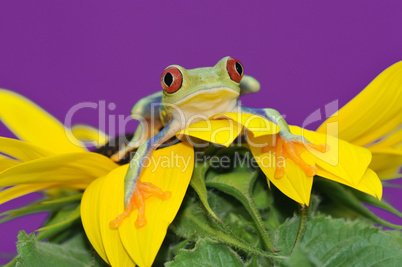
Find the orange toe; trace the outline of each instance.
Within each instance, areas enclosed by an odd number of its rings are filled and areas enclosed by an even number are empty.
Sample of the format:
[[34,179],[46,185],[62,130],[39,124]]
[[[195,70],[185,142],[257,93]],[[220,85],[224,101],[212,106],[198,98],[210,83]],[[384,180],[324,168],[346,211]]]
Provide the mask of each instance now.
[[285,165],[283,161],[287,158],[291,159],[295,163],[303,170],[307,177],[312,177],[317,174],[317,167],[313,165],[310,165],[301,158],[300,154],[307,149],[306,146],[310,147],[323,153],[327,152],[329,150],[329,146],[325,144],[306,144],[298,142],[292,141],[288,141],[284,139],[278,134],[277,139],[275,146],[268,147],[264,147],[262,151],[265,152],[275,152],[275,157],[276,167],[275,171],[274,178],[279,179],[285,175]]
[[135,189],[129,202],[125,210],[121,215],[117,216],[114,220],[110,222],[110,227],[116,228],[121,225],[125,218],[129,217],[132,212],[136,209],[138,209],[137,219],[134,225],[138,228],[145,226],[147,222],[145,215],[145,209],[146,207],[145,200],[150,197],[154,196],[159,198],[163,200],[167,200],[171,196],[171,192],[167,191],[163,191],[158,187],[153,184],[148,182],[144,183],[138,180],[135,185]]

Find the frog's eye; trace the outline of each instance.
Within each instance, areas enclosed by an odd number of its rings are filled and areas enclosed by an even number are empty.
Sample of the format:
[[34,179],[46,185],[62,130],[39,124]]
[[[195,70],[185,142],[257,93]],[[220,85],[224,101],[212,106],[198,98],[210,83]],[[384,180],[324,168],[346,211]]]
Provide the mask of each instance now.
[[182,74],[178,68],[174,67],[167,67],[169,68],[165,69],[161,76],[161,85],[165,92],[169,93],[173,93],[177,91],[181,88],[182,84],[183,78]]
[[236,82],[239,84],[244,74],[244,69],[242,64],[238,60],[231,58],[230,57],[227,61],[227,70],[231,79]]

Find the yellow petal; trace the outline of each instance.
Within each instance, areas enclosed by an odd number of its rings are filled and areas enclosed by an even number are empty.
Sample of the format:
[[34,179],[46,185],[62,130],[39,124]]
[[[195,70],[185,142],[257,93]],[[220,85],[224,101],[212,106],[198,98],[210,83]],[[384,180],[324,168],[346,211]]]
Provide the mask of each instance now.
[[39,147],[44,148],[55,153],[61,153],[78,152],[87,151],[82,147],[82,144],[73,144],[71,140],[74,140],[71,135],[70,131],[63,126],[60,122],[33,102],[18,94],[8,90],[0,89],[0,120],[19,138]]
[[356,185],[353,184],[322,169],[323,168],[318,168],[318,172],[317,174],[330,180],[337,181],[335,182],[341,183],[353,188],[371,195],[378,198],[380,201],[382,197],[382,184],[376,173],[372,170],[371,169],[367,169],[359,183]]
[[46,188],[51,188],[49,187],[55,186],[55,183],[39,183],[41,184],[36,184],[20,185],[5,189],[1,191],[0,192],[0,205],[6,202],[24,195],[34,192],[42,190]]
[[178,136],[182,134],[195,137],[207,141],[226,146],[226,147],[230,145],[233,141],[240,133],[242,126],[231,120],[213,120],[201,121],[190,125],[183,130],[178,133]]
[[372,152],[377,150],[393,148],[398,148],[402,150],[402,129],[399,129],[386,136],[378,142],[375,142],[377,143],[371,145],[368,147]]
[[355,188],[361,191],[369,194],[381,200],[382,196],[382,184],[376,173],[372,170],[371,169],[367,169],[360,182]]
[[128,163],[114,170],[106,176],[106,178],[102,186],[99,202],[99,222],[102,241],[104,247],[111,266],[135,266],[135,264],[124,247],[120,237],[118,229],[112,228],[109,225],[110,221],[116,218],[117,215],[123,211],[124,182],[124,177],[128,167]]
[[[170,191],[172,194],[170,198],[163,201],[157,198],[153,197],[146,200],[145,215],[147,219],[147,224],[140,228],[136,228],[135,225],[137,215],[134,211],[130,217],[123,221],[119,229],[120,236],[127,251],[139,266],[151,266],[164,239],[169,225],[173,220],[177,213],[185,194],[190,181],[194,165],[194,153],[193,148],[189,145],[181,142],[180,144],[155,151],[151,157],[155,159],[149,167],[145,169],[141,177],[141,182],[151,182],[165,191]],[[119,197],[120,209],[116,214],[123,212],[123,191],[121,191]],[[123,177],[115,182],[120,184],[120,188],[124,187]],[[160,165],[154,164],[161,158]],[[169,161],[164,163],[164,159],[169,159]]]
[[327,132],[327,125],[334,123],[338,123],[339,127],[339,138],[346,140],[357,145],[363,146],[375,141],[387,133],[392,131],[401,125],[402,121],[402,66],[402,61],[389,67],[378,76],[359,94],[347,104],[339,110],[335,116],[329,118],[319,127],[318,132],[330,134],[336,134],[336,132]]
[[395,178],[400,177],[402,176],[400,172],[402,164],[402,155],[394,154],[382,153],[378,153],[374,152],[372,161],[370,165],[370,168],[374,170],[378,175],[381,179],[391,179]]
[[105,145],[108,141],[109,140],[109,136],[101,130],[91,126],[82,124],[78,124],[73,126],[71,130],[74,137],[81,141],[81,142],[88,143],[97,147],[99,147]]
[[8,168],[16,165],[22,162],[15,160],[14,160],[4,156],[0,154],[0,172]]
[[82,222],[86,235],[94,248],[103,260],[110,265],[110,263],[106,255],[106,254],[101,236],[99,216],[99,206],[101,189],[105,179],[105,177],[100,177],[92,182],[85,191],[81,200],[81,210],[80,208]]
[[250,146],[251,151],[256,161],[271,183],[273,183],[279,190],[290,198],[302,204],[309,205],[312,185],[313,181],[313,177],[307,177],[301,168],[295,164],[292,160],[286,158],[285,167],[285,175],[278,179],[274,178],[274,175],[276,167],[276,162],[274,154],[270,152],[262,153],[262,148],[257,144],[264,144],[269,142],[268,137],[266,136],[255,138],[250,134],[248,134],[249,141]]
[[10,138],[0,137],[0,152],[8,155],[22,161],[28,161],[41,158],[55,154],[51,152],[31,144],[26,142]]
[[20,184],[42,183],[51,182],[73,182],[77,183],[97,178],[106,174],[118,166],[108,158],[100,154],[88,152],[83,152],[81,153],[73,153],[50,156],[26,162],[7,169],[0,173],[0,186],[10,186]]
[[62,183],[63,187],[74,189],[80,190],[84,190],[88,187],[91,182],[87,181],[89,182],[77,183],[67,183],[63,184]]
[[397,156],[402,156],[402,149],[390,148],[383,148],[379,149],[370,149],[373,154],[385,154]]
[[290,126],[291,132],[294,134],[303,136],[309,141],[315,144],[325,144],[329,145],[329,151],[323,153],[313,149],[309,149],[302,153],[301,156],[303,160],[312,165],[316,164],[325,170],[341,178],[350,182],[355,185],[359,184],[360,181],[371,161],[371,154],[368,149],[351,144],[335,137],[303,129],[296,126]]
[[270,135],[278,133],[280,129],[280,127],[268,120],[256,115],[244,113],[225,113],[221,114],[218,114],[212,117],[213,119],[225,117],[235,121],[239,123],[245,127],[250,131],[251,131],[254,137],[257,137],[265,135]]

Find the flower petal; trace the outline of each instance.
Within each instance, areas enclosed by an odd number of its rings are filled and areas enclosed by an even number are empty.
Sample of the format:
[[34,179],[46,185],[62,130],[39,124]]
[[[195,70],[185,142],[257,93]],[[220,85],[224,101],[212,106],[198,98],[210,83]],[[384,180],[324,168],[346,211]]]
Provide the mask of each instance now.
[[96,128],[88,125],[81,124],[77,124],[73,126],[71,130],[74,137],[82,142],[86,143],[90,143],[97,147],[103,146],[104,145],[108,142],[109,138],[109,136],[104,132],[99,129]]
[[274,154],[270,152],[263,153],[261,147],[257,144],[263,144],[270,143],[267,136],[255,138],[248,132],[248,139],[252,142],[249,142],[250,146],[251,151],[256,161],[271,183],[272,183],[283,193],[292,199],[299,203],[309,205],[312,185],[313,181],[313,177],[307,177],[301,168],[292,161],[293,160],[287,159],[284,163],[285,172],[284,176],[278,179],[274,178],[276,167],[276,160]]
[[361,191],[369,194],[381,200],[383,191],[382,188],[382,184],[376,173],[372,170],[371,169],[367,169],[360,182],[355,188]]
[[322,169],[323,168],[318,168],[318,170],[317,174],[330,180],[337,181],[335,182],[341,183],[353,188],[371,195],[381,200],[382,196],[382,184],[376,173],[372,170],[371,169],[367,169],[359,183],[356,185],[353,184]]
[[0,191],[0,205],[6,202],[21,196],[24,195],[47,188],[49,188],[56,185],[55,183],[39,183],[41,184],[37,184],[19,185],[9,188]]
[[399,148],[402,152],[402,129],[399,129],[386,136],[379,141],[374,144],[373,144],[368,147],[372,152],[377,150],[393,148],[397,149]]
[[335,137],[303,129],[296,126],[290,126],[290,129],[293,134],[304,136],[309,141],[315,144],[325,144],[329,145],[329,150],[325,153],[306,147],[308,149],[302,153],[301,156],[308,164],[315,164],[319,166],[323,169],[349,182],[354,185],[358,185],[367,168],[371,161],[371,154],[368,149],[351,144]]
[[[400,126],[402,122],[402,89],[402,61],[391,66],[385,70],[378,76],[360,93],[331,117],[326,120],[317,130],[318,132],[330,134],[330,135],[339,133],[339,138],[343,139],[357,145],[364,146],[378,139]],[[331,131],[327,132],[327,126],[332,123],[338,123],[339,129],[335,132]]]
[[370,168],[374,170],[378,175],[381,179],[393,179],[402,176],[400,172],[402,165],[402,156],[401,154],[397,154],[379,153],[374,152],[373,155],[373,159],[370,165]]
[[[119,228],[120,236],[126,249],[130,255],[139,266],[151,266],[164,239],[169,225],[173,220],[177,213],[185,194],[190,181],[194,165],[194,150],[189,144],[183,143],[182,143],[155,151],[152,155],[152,163],[149,167],[145,169],[141,177],[141,182],[150,182],[164,190],[172,193],[170,198],[163,201],[158,198],[152,197],[146,200],[145,215],[147,219],[147,224],[140,228],[136,228],[135,225],[137,215],[134,211],[129,218],[125,219]],[[122,176],[117,182],[121,190],[118,202],[120,206],[115,216],[123,212],[123,194],[124,180]],[[164,162],[167,158],[168,162]],[[112,215],[111,219],[114,219]]]
[[241,132],[242,126],[235,122],[231,120],[209,120],[205,121],[201,121],[190,125],[183,130],[178,133],[178,136],[182,134],[195,137],[206,141],[211,142],[222,145],[228,147]]
[[28,161],[41,158],[55,154],[51,152],[31,144],[26,142],[10,138],[0,137],[0,152],[8,155],[22,161]]
[[100,195],[102,186],[105,180],[105,177],[100,177],[92,182],[86,189],[81,200],[81,211],[80,209],[82,223],[86,234],[89,240],[94,248],[103,260],[110,265],[110,263],[106,255],[105,249],[103,243],[100,230],[99,211]]
[[4,156],[0,154],[0,172],[8,168],[16,165],[22,162],[15,160],[14,160]]
[[73,153],[50,156],[26,162],[7,169],[0,173],[0,186],[9,186],[21,184],[43,183],[50,182],[73,182],[80,183],[97,178],[106,174],[118,166],[108,158],[100,154],[89,152],[83,152],[81,153]]
[[63,126],[60,122],[44,110],[34,103],[26,98],[14,92],[2,89],[0,89],[0,118],[11,131],[19,138],[37,146],[47,149],[55,153],[81,152],[86,151],[82,146],[82,144],[73,144],[70,131]]
[[135,266],[135,264],[124,247],[120,237],[118,229],[112,228],[108,224],[118,215],[120,210],[123,210],[124,181],[125,173],[127,172],[128,164],[126,165],[119,167],[108,174],[102,186],[99,201],[99,225],[103,244],[108,258],[110,262],[111,266]]
[[279,126],[266,119],[256,115],[244,113],[224,113],[220,114],[217,114],[212,117],[213,119],[225,117],[235,121],[239,123],[245,127],[252,132],[254,137],[257,137],[265,135],[270,135],[275,134],[279,132],[280,128]]

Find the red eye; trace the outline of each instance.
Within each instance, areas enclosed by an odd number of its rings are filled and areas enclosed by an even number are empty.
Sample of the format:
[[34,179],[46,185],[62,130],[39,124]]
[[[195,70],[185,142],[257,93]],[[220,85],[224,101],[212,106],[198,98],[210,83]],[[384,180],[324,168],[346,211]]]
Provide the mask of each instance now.
[[161,76],[161,85],[165,92],[169,93],[173,93],[177,91],[181,88],[182,84],[183,77],[179,69],[175,67],[167,67],[169,68],[165,69]]
[[230,57],[227,61],[227,70],[231,79],[236,82],[239,83],[240,83],[244,73],[244,69],[242,64],[238,60],[231,58]]

